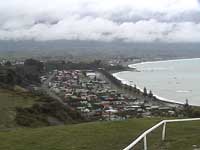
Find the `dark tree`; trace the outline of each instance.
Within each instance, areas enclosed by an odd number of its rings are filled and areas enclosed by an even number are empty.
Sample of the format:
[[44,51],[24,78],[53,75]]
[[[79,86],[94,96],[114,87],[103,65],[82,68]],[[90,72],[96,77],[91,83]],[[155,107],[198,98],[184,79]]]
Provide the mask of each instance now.
[[135,83],[133,90],[135,92],[137,92],[137,88]]
[[63,71],[65,68],[66,63],[63,59],[61,62],[62,68]]
[[153,94],[151,90],[150,90],[148,95],[151,99],[153,96]]
[[25,59],[24,66],[27,67],[32,67],[33,68],[34,67],[36,71],[42,72],[44,68],[44,64],[41,62],[37,60],[33,59],[27,59],[26,61]]
[[145,96],[149,95],[147,94],[147,90],[146,87],[144,87],[143,94]]
[[132,91],[133,88],[130,84],[129,87],[129,91]]
[[6,61],[4,65],[7,66],[12,66],[11,62],[10,61]]

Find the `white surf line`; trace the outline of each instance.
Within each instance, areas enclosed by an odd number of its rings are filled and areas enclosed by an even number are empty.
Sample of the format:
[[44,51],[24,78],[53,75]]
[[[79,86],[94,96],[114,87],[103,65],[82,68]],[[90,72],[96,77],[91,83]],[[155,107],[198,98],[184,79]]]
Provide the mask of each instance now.
[[187,58],[181,59],[182,58],[178,59],[167,60],[153,61],[148,61],[144,62],[146,61],[137,63],[129,64],[128,67],[130,68],[134,68],[140,65],[148,64],[163,63],[170,62],[174,62],[188,60],[196,60],[200,59],[200,58]]
[[[158,95],[152,91],[154,96],[159,100],[172,103],[177,104],[185,104],[176,100],[173,100],[162,97]],[[130,84],[130,81],[120,78],[117,74],[119,73],[115,73],[111,75],[113,75],[113,76],[122,82],[122,84],[128,85],[134,87],[134,85]],[[144,90],[140,87],[136,85],[136,88],[140,90],[142,93],[143,91]],[[151,91],[147,89],[147,92]]]

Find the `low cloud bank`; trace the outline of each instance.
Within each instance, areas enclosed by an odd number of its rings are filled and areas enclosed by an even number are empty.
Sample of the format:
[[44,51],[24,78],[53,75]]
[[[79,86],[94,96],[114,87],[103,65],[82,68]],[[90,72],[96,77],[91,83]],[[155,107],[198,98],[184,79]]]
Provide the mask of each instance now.
[[152,42],[156,41],[167,42],[200,42],[200,6],[198,0],[140,0],[139,2],[135,0],[119,0],[114,2],[113,0],[76,0],[72,1],[64,0],[42,0],[44,1],[36,0],[27,1],[23,0],[8,0],[0,4],[0,40],[28,40],[32,39],[40,41],[55,40],[60,40],[64,39],[69,40],[88,40],[105,41],[122,40],[128,42]]

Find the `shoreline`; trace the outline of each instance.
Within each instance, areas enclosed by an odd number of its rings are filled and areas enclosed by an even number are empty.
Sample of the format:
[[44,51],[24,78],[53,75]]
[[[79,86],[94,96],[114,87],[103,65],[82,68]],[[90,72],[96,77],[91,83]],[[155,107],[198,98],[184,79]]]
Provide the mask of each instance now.
[[156,61],[158,60],[152,61],[143,61],[135,63],[133,63],[126,66],[129,68],[134,69],[136,68],[131,66],[134,66],[146,64],[160,63],[171,62],[181,61],[188,60],[196,60],[200,59],[199,57],[197,58],[179,58],[181,59],[177,58],[179,59],[174,59],[162,60]]
[[[157,100],[165,103],[179,105],[184,105],[184,103],[178,102],[174,100],[167,99],[163,97],[159,96],[155,94],[152,95],[155,96]],[[132,84],[129,84],[129,81],[122,79],[116,75],[118,73],[113,73],[115,74],[112,74],[115,78],[121,81],[123,85],[126,85],[134,87]],[[143,89],[142,88],[137,86],[136,88],[139,90],[140,90],[141,93],[143,93]],[[146,91],[149,92],[149,90]]]
[[[181,58],[179,59],[163,60],[155,61],[157,60],[153,61],[143,61],[134,63],[127,65],[128,68],[137,70],[136,66],[139,65],[147,64],[156,63],[162,63],[169,62],[173,61],[172,62],[188,60],[200,59],[200,58]],[[156,94],[153,95],[160,101],[173,104],[184,105],[184,103],[182,103],[176,100],[173,100],[165,98]],[[121,72],[125,72],[123,71],[118,71],[120,72],[115,72],[111,73],[114,77],[122,82],[122,84],[130,86],[134,87],[132,86],[134,85],[130,84],[130,81],[123,79],[119,77],[118,78],[118,74]],[[139,92],[143,92],[143,89],[142,88],[137,86],[137,89],[141,91]],[[131,71],[129,70],[124,70],[127,71]],[[196,105],[191,105],[194,106],[198,106]]]

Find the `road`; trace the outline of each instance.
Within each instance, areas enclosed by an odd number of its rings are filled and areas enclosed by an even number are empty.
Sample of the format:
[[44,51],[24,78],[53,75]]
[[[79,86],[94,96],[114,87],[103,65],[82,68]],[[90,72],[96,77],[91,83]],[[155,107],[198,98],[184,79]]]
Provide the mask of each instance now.
[[53,74],[51,74],[47,80],[43,83],[41,87],[43,91],[45,91],[46,94],[51,97],[58,101],[64,105],[65,105],[69,106],[65,103],[64,103],[62,99],[53,92],[50,90],[48,86],[49,86],[49,81],[50,83],[55,76],[56,74],[56,72],[53,72]]
[[48,86],[49,86],[49,82],[51,82],[54,77],[55,77],[56,73],[55,71],[54,73],[50,75],[46,81],[42,84],[42,90],[46,92],[49,96],[55,98],[57,100],[61,101],[62,102],[61,98],[59,97],[54,93],[50,90]]

